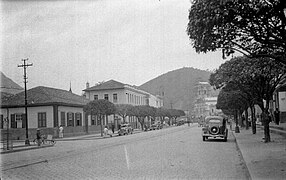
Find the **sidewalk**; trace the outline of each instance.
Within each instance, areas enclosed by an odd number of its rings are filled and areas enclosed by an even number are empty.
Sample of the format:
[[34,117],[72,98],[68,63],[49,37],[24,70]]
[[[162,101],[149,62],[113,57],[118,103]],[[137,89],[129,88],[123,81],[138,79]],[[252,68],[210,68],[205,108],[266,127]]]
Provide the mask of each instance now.
[[[251,128],[248,130],[240,129],[240,133],[235,133],[233,130],[233,133],[236,139],[237,145],[242,155],[251,176],[252,180],[261,179],[285,179],[286,175],[286,139],[285,137],[275,133],[270,134],[271,138],[271,142],[267,143],[263,142],[264,132],[263,127],[257,127],[257,131],[256,134],[252,134]],[[286,130],[283,129],[285,134]],[[284,125],[279,127],[284,127],[285,123]]]
[[[49,144],[44,144],[40,146],[40,147],[35,144],[32,142],[30,142],[30,146],[26,146],[25,144],[25,140],[14,140],[13,143],[13,148],[12,148],[9,150],[3,150],[2,146],[0,149],[0,154],[11,153],[15,152],[24,151],[40,148],[44,148],[51,147],[54,146]],[[66,137],[59,139],[61,138],[54,138],[54,139],[56,142],[61,141],[72,141],[88,139],[103,139],[106,137],[102,137],[100,133],[96,133],[98,134],[92,134],[77,136]],[[142,131],[138,129],[134,129],[134,134],[141,132]],[[116,137],[118,136],[118,132],[116,130],[115,133],[111,136]]]

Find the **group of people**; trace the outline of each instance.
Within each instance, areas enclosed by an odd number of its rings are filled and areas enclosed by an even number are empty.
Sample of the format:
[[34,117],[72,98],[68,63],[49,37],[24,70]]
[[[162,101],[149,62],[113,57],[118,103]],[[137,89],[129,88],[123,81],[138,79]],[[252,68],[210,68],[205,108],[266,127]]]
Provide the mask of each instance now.
[[[107,125],[106,125],[103,131],[104,131],[104,137],[108,136],[112,137],[112,134],[109,133],[109,130]],[[112,133],[114,134],[115,127],[113,123],[111,126]]]

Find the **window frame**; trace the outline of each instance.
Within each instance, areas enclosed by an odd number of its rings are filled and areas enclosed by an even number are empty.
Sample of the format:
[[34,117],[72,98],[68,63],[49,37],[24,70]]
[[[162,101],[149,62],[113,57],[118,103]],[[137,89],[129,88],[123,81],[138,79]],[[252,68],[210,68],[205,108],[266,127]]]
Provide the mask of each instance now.
[[38,112],[38,128],[48,127],[47,126],[47,113],[45,112]]

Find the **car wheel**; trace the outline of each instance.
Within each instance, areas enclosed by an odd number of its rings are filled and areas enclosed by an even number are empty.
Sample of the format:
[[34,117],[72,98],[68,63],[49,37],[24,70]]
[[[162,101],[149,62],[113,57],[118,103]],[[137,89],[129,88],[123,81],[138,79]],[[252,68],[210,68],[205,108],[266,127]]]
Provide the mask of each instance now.
[[203,141],[207,140],[206,139],[205,135],[204,137],[203,135]]
[[224,137],[224,142],[227,142],[227,136]]

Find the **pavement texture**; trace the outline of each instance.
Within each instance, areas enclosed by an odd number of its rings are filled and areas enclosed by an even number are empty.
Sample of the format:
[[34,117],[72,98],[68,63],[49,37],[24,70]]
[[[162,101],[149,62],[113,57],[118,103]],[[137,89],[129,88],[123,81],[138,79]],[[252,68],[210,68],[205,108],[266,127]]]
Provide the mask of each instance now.
[[[232,132],[236,140],[237,147],[241,154],[249,171],[252,180],[261,179],[285,179],[286,175],[286,122],[279,125],[272,124],[271,122],[270,126],[271,138],[271,142],[265,144],[263,139],[264,133],[263,127],[258,125],[256,134],[252,134],[251,128],[247,130],[241,127],[239,133],[235,133],[234,128]],[[13,144],[13,149],[9,150],[5,150],[1,149],[1,154],[6,153],[10,153],[29,150],[37,148],[47,148],[53,146],[48,144],[38,147],[37,145],[25,146],[23,141],[14,141]],[[102,138],[100,134],[90,134],[90,135],[62,138],[64,139],[54,139],[57,141],[72,141],[91,138],[94,139],[110,138],[110,136]],[[143,132],[137,128],[133,133],[138,133]],[[116,132],[114,136],[118,136]]]
[[243,129],[244,128],[240,129],[240,133],[235,133],[233,129],[233,133],[236,139],[237,146],[240,151],[248,169],[253,180],[260,179],[285,179],[286,175],[286,137],[285,139],[286,131],[286,123],[278,125],[270,124],[271,130],[271,142],[265,144],[263,139],[264,135],[264,131],[263,126],[257,126],[257,130],[256,134],[253,134],[251,129],[247,130]]

